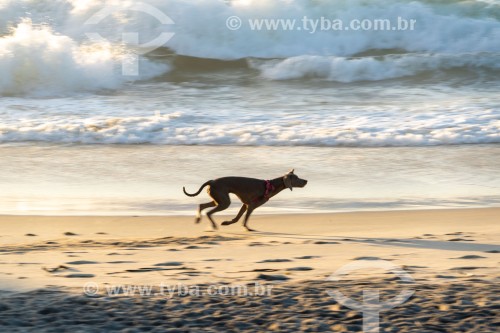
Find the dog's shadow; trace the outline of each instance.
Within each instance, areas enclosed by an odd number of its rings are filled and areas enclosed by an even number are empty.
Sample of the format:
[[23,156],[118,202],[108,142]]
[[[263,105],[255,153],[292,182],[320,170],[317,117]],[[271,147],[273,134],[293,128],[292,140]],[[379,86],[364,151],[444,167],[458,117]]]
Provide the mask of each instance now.
[[275,238],[294,239],[315,242],[349,242],[383,246],[388,247],[403,247],[412,248],[431,249],[449,251],[469,251],[488,252],[500,251],[500,245],[467,242],[438,240],[413,239],[403,238],[374,238],[366,237],[336,236],[308,234],[283,233],[277,232],[255,231],[250,234],[246,232],[237,233],[225,232],[225,234],[244,236],[271,237]]

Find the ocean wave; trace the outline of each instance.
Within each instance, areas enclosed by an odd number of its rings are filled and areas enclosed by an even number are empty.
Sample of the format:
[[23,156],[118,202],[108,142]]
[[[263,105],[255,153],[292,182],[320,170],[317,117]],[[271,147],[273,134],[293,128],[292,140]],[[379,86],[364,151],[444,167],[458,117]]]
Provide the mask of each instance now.
[[457,55],[443,54],[433,54],[421,55],[417,54],[391,55],[376,57],[365,57],[351,58],[327,56],[301,56],[278,60],[263,61],[259,60],[250,60],[250,66],[261,71],[263,77],[274,80],[296,79],[305,77],[322,78],[333,81],[341,82],[376,81],[417,75],[424,72],[457,69],[483,70],[500,70],[500,54],[483,53],[485,54],[461,54]]
[[500,114],[497,110],[472,107],[467,108],[443,109],[439,110],[421,111],[413,110],[373,110],[369,112],[361,112],[353,110],[345,112],[313,113],[299,116],[290,115],[271,120],[262,121],[257,115],[254,120],[246,116],[245,121],[234,114],[230,121],[194,122],[190,114],[179,112],[161,115],[126,117],[94,116],[85,118],[74,116],[70,117],[32,118],[17,119],[0,124],[0,143],[23,142],[39,142],[89,144],[142,144],[187,145],[286,146],[366,147],[389,146],[421,146],[500,143]]
[[[493,42],[500,39],[500,3],[493,1],[382,0],[378,1],[350,0],[329,1],[289,0],[268,1],[264,0],[194,0],[189,2],[180,0],[133,0],[129,1],[103,0],[5,0],[0,2],[0,67],[3,75],[0,79],[0,95],[61,95],[66,93],[120,88],[127,81],[147,79],[163,75],[171,69],[191,71],[216,65],[216,69],[240,67],[249,59],[263,59],[267,62],[249,60],[250,67],[260,70],[264,78],[279,80],[312,76],[340,82],[371,81],[417,75],[426,70],[464,68],[498,70],[500,43]],[[415,19],[416,25],[414,31],[318,31],[314,33],[302,30],[252,30],[248,20],[277,18],[301,21],[304,17],[338,19],[348,22],[353,19]],[[141,47],[124,43],[124,33],[137,32],[140,46],[149,42],[148,49],[158,48],[141,59],[139,77],[127,77],[120,74],[123,59]],[[170,18],[174,24],[165,24],[148,14],[135,9],[145,3]],[[227,28],[226,21],[229,16],[238,16],[243,22],[241,29],[234,31]],[[97,24],[88,24],[88,20],[105,8],[113,9]],[[164,32],[175,33],[167,42],[154,40]],[[88,33],[99,33],[107,42],[89,40]],[[397,49],[400,55],[389,55]],[[223,61],[216,63],[208,59]]]
[[[176,34],[167,42],[156,46],[168,47],[177,54],[203,58],[228,59],[239,59],[251,57],[266,58],[285,58],[306,55],[350,56],[373,49],[400,49],[412,52],[465,53],[486,52],[500,52],[500,44],[492,42],[500,37],[500,6],[498,2],[456,0],[452,1],[411,0],[384,0],[378,1],[346,0],[332,1],[280,0],[276,1],[256,0],[234,0],[230,1],[208,0],[195,0],[187,2],[180,0],[135,0],[124,2],[113,0],[89,0],[84,2],[75,0],[5,0],[0,5],[0,32],[8,33],[8,29],[29,18],[36,24],[48,25],[59,34],[67,36],[80,43],[89,40],[85,33],[95,30],[111,42],[121,43],[123,32],[137,32],[143,42],[151,41],[164,31],[170,31]],[[247,21],[255,19],[280,18],[300,21],[305,17],[316,19],[323,17],[348,22],[353,19],[394,19],[399,17],[417,20],[414,31],[317,31],[313,33],[303,30],[252,30]],[[174,24],[164,24],[150,15],[139,12],[133,7],[142,3],[148,4],[173,20]],[[88,25],[88,19],[104,8],[113,8],[114,12],[96,25]],[[231,16],[238,16],[243,22],[242,28],[234,32],[226,27],[226,19]]]
[[[45,96],[62,95],[75,92],[98,91],[105,89],[115,89],[131,79],[120,72],[120,66],[122,61],[126,60],[126,55],[121,48],[107,43],[97,43],[79,44],[67,36],[55,34],[48,26],[34,27],[30,20],[25,20],[14,28],[11,34],[0,39],[0,95],[14,96],[19,95]],[[168,64],[159,64],[145,60],[142,64],[140,76],[131,78],[135,80],[152,78],[169,70]]]

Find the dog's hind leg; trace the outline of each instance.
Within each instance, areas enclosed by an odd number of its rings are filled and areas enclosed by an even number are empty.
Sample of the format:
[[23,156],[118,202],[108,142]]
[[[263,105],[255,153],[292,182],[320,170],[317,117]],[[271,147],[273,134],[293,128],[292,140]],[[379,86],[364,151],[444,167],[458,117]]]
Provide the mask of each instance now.
[[212,201],[212,202],[201,204],[199,206],[195,220],[195,223],[199,223],[201,220],[201,212],[205,209],[212,207],[214,207],[217,205],[215,201]]
[[245,212],[247,209],[247,205],[245,204],[243,204],[238,213],[237,216],[230,221],[225,221],[220,225],[230,225],[235,223],[238,222],[238,221]]
[[215,231],[216,230],[218,229],[217,225],[213,219],[212,216],[214,213],[227,209],[230,205],[231,202],[228,194],[220,196],[218,196],[215,199],[213,194],[212,196],[217,205],[216,207],[207,212],[207,216],[211,222],[212,223],[212,227]]

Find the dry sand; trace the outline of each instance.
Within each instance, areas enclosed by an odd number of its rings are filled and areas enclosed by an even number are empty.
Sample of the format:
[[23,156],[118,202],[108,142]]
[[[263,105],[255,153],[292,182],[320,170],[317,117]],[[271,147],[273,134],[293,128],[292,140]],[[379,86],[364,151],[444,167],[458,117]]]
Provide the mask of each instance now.
[[[217,232],[204,232],[208,221],[195,225],[192,217],[74,217],[0,216],[0,276],[1,282],[0,331],[58,332],[145,331],[168,332],[247,332],[270,331],[295,332],[360,332],[363,318],[359,312],[338,303],[327,291],[340,290],[353,299],[362,300],[363,289],[380,290],[382,302],[386,302],[405,288],[414,291],[413,297],[402,304],[380,314],[380,332],[497,332],[500,324],[499,314],[500,208],[481,209],[374,212],[303,215],[255,215],[249,224],[260,232],[244,232],[239,224],[222,228]],[[415,282],[401,282],[397,276],[383,268],[390,265],[409,273]],[[366,268],[358,269],[341,278],[333,274],[342,267],[353,262]],[[219,224],[225,218],[218,216]]]

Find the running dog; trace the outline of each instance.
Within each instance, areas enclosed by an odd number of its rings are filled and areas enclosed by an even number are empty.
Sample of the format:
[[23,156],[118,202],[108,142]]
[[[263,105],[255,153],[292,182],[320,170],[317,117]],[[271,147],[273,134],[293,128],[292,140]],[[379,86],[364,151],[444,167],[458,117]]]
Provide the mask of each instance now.
[[201,219],[201,212],[206,208],[215,207],[207,212],[207,216],[211,222],[214,230],[218,229],[217,225],[211,216],[215,213],[227,209],[231,203],[229,195],[231,193],[235,194],[243,204],[240,210],[235,218],[229,221],[224,221],[221,225],[228,225],[236,223],[246,211],[243,226],[247,231],[255,231],[248,227],[248,220],[252,212],[257,208],[265,203],[272,197],[288,187],[291,191],[295,187],[303,188],[307,184],[307,180],[302,179],[295,175],[293,169],[285,175],[271,180],[264,180],[252,178],[240,177],[225,177],[205,182],[195,194],[187,193],[184,186],[183,191],[187,196],[194,197],[198,195],[204,187],[209,186],[207,192],[213,200],[211,202],[200,204],[196,216],[195,223],[199,223]]

